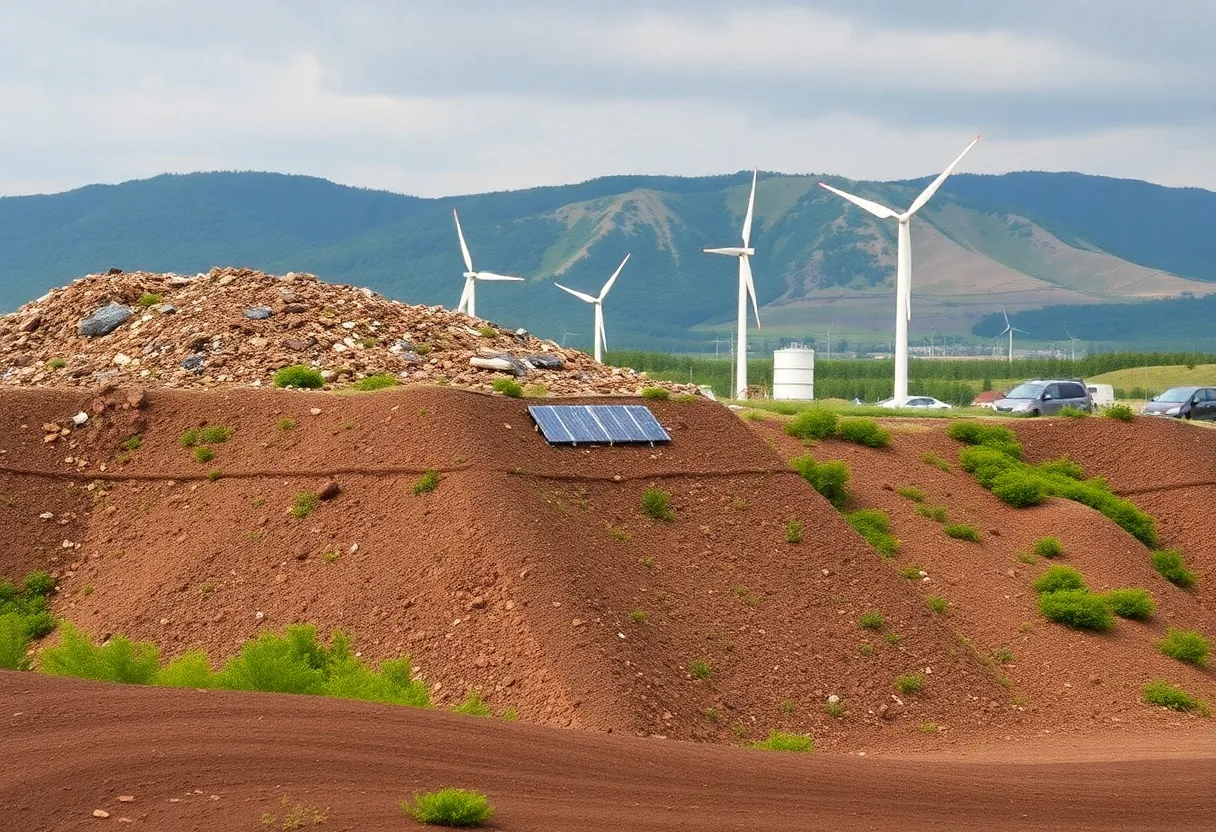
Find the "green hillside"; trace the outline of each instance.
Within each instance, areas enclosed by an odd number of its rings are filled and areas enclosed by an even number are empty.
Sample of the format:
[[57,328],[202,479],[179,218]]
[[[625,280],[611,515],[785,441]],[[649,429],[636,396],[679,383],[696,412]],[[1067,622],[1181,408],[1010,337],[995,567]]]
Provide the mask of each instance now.
[[[310,271],[327,280],[360,284],[409,302],[453,306],[460,296],[462,267],[451,212],[457,207],[477,267],[527,277],[527,283],[479,285],[478,310],[484,317],[556,338],[569,331],[571,344],[590,343],[590,308],[549,285],[554,281],[594,293],[627,253],[632,255],[605,308],[611,347],[701,351],[731,329],[737,288],[735,262],[701,253],[701,248],[737,244],[751,178],[744,172],[714,177],[617,176],[572,185],[436,199],[351,188],[307,177],[252,172],[173,175],[52,195],[0,199],[0,311],[6,311],[78,276],[112,267],[191,273],[219,265],[243,265],[275,272]],[[1065,174],[1011,174],[1004,177],[955,176],[914,222],[913,338],[969,338],[985,314],[1063,308],[1079,327],[1091,305],[1216,292],[1216,238],[1177,232],[1216,218],[1216,193]],[[832,331],[852,344],[885,343],[891,316],[896,229],[815,186],[820,177],[760,174],[752,264],[769,345]],[[862,183],[828,180],[898,208],[911,202],[923,183]],[[1103,198],[1153,206],[1152,234],[1132,235],[1124,218],[1100,209]],[[1090,184],[1094,211],[1082,210]]]

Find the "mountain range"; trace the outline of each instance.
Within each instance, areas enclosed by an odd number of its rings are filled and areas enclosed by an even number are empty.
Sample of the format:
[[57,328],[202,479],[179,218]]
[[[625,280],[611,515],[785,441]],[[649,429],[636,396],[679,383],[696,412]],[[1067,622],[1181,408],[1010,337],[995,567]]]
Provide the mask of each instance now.
[[[751,172],[709,177],[611,176],[571,185],[431,199],[351,187],[309,177],[251,171],[170,175],[45,195],[0,198],[0,312],[9,311],[58,285],[106,268],[193,273],[218,265],[248,266],[272,272],[307,271],[334,282],[360,284],[406,302],[456,306],[464,270],[451,213],[456,208],[477,269],[524,276],[526,284],[482,284],[477,291],[479,315],[578,346],[591,343],[591,309],[550,285],[555,281],[594,294],[628,252],[633,255],[605,304],[609,347],[701,352],[729,336],[738,292],[734,261],[701,253],[704,247],[738,245]],[[1153,300],[1165,305],[1216,292],[1216,193],[1073,173],[1021,172],[996,176],[955,174],[913,222],[912,339],[988,341],[995,316],[1048,308],[1051,332],[1031,332],[1028,343],[1064,339],[1064,327],[1076,338],[1125,346],[1173,344],[1166,313],[1151,328],[1107,330],[1105,308]],[[786,341],[822,339],[830,325],[833,343],[885,343],[894,322],[895,224],[878,220],[815,185],[822,180],[899,209],[908,205],[929,179],[861,183],[837,177],[760,172],[757,194],[753,266],[763,325],[761,349]]]

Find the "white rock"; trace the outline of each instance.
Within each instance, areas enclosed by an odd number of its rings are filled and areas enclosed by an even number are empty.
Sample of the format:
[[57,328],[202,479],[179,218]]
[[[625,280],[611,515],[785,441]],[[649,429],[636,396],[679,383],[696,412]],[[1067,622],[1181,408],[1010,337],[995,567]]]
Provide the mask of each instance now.
[[836,704],[841,701],[839,696],[835,694],[830,694],[827,698],[827,702],[830,704]]
[[73,423],[78,426],[85,424],[88,420],[88,415],[84,411],[80,411],[72,417]]
[[356,322],[352,321],[347,321],[342,323],[342,327],[348,330],[353,330],[356,326]]
[[120,366],[125,366],[131,363],[132,358],[122,353],[118,353],[114,356],[113,363]]
[[40,519],[44,520],[48,520],[53,519],[54,515],[52,512],[44,512],[39,515]]

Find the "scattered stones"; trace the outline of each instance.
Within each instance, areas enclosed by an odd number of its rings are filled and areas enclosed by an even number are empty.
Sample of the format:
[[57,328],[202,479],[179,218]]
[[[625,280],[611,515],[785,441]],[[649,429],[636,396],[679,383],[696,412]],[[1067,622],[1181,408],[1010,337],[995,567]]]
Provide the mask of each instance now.
[[108,335],[129,319],[133,313],[129,307],[115,303],[111,303],[99,309],[90,316],[79,323],[77,330],[79,335],[87,337],[99,337]]
[[180,367],[193,373],[200,373],[205,365],[206,355],[196,353],[188,356],[180,362]]
[[273,314],[272,309],[268,307],[250,307],[245,309],[243,313],[247,319],[260,320],[270,318]]
[[321,500],[326,501],[333,499],[341,493],[341,488],[338,482],[330,480],[318,492],[318,496]]

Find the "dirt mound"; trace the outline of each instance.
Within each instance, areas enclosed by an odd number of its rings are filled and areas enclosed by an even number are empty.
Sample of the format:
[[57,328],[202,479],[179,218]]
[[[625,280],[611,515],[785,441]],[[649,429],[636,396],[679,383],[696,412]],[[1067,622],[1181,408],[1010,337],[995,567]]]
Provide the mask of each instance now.
[[[1032,724],[1052,733],[1082,733],[1123,729],[1129,724],[1170,725],[1179,717],[1141,703],[1141,686],[1151,679],[1164,678],[1211,702],[1216,695],[1212,674],[1163,656],[1154,646],[1170,626],[1216,635],[1216,617],[1201,593],[1175,588],[1152,569],[1149,550],[1097,511],[1057,498],[1030,509],[1015,509],[1001,502],[956,465],[961,444],[946,436],[946,420],[884,420],[892,435],[892,448],[880,451],[837,440],[822,441],[809,449],[818,461],[842,459],[850,466],[851,509],[878,508],[887,513],[900,546],[890,568],[923,570],[927,576],[908,583],[925,597],[938,596],[949,604],[943,619],[958,637],[1006,679],[1012,696]],[[1149,622],[1119,621],[1108,635],[1087,634],[1050,623],[1039,615],[1032,583],[1052,562],[1030,555],[1036,539],[1052,535],[1062,540],[1065,556],[1058,562],[1081,570],[1093,592],[1129,587],[1148,588],[1158,606]],[[1017,427],[1035,462],[1067,454],[1081,463],[1088,475],[1107,474],[1080,450],[1117,454],[1131,444],[1160,442],[1160,431],[1172,426],[1121,425],[1111,420],[1047,420]],[[948,522],[973,526],[982,535],[979,544],[946,537],[942,523],[917,512],[918,503],[897,493],[909,485],[925,493],[925,505],[944,507]],[[781,433],[781,423],[774,420],[752,424],[788,458],[808,452],[803,443]],[[928,451],[953,463],[947,472],[921,459]],[[1175,532],[1166,518],[1158,518],[1166,540]],[[1121,485],[1117,470],[1109,471],[1116,490]],[[1031,437],[1055,437],[1036,446]],[[1148,436],[1132,440],[1142,426]]]
[[[0,756],[0,798],[6,830],[93,830],[127,817],[134,827],[179,832],[266,828],[263,812],[281,818],[297,805],[325,810],[324,830],[395,830],[413,828],[397,805],[415,793],[450,786],[482,790],[495,808],[492,829],[537,831],[581,829],[716,830],[1075,830],[1079,829],[1186,830],[1201,828],[1216,810],[1216,739],[1211,728],[1159,737],[1129,736],[1116,747],[1097,741],[1077,747],[1050,737],[985,752],[900,759],[813,754],[784,754],[571,732],[379,705],[304,697],[137,688],[0,672],[0,709],[6,752]],[[98,809],[109,814],[108,822],[93,817]]]
[[[696,387],[648,380],[633,371],[602,366],[583,353],[438,307],[413,306],[386,299],[367,289],[321,282],[309,273],[272,276],[249,269],[219,268],[193,277],[145,272],[90,275],[0,318],[0,384],[15,386],[92,386],[108,381],[177,388],[269,386],[276,370],[301,363],[319,370],[329,387],[347,385],[371,374],[389,374],[406,384],[446,384],[469,389],[487,389],[502,372],[520,377],[521,383],[542,385],[550,395],[639,394],[643,385],[696,393]],[[474,360],[500,367],[473,366]]]
[[[534,431],[522,401],[441,388],[419,388],[350,396],[286,391],[114,391],[106,396],[68,390],[4,391],[0,464],[14,500],[0,507],[0,574],[46,565],[60,578],[56,610],[97,636],[115,632],[159,643],[169,657],[200,646],[220,660],[259,630],[301,620],[348,630],[369,660],[409,653],[442,706],[478,689],[497,713],[515,706],[523,719],[558,725],[724,742],[763,738],[772,729],[812,732],[824,748],[934,747],[975,731],[1001,730],[1021,719],[995,677],[921,602],[916,591],[876,559],[840,516],[724,407],[701,400],[648,403],[674,438],[666,447],[554,448]],[[205,464],[179,442],[184,432],[203,423],[232,430]],[[653,521],[639,510],[643,490],[652,484],[670,492],[675,522]],[[332,480],[339,493],[302,518],[289,513],[298,495],[318,492]],[[66,435],[43,429],[84,407],[91,419]],[[896,691],[896,676],[920,673],[926,690],[910,697]],[[887,617],[884,634],[860,630],[857,619],[873,609]],[[413,485],[427,468],[440,474],[438,490],[416,497]],[[786,542],[788,521],[804,525],[804,543]],[[831,694],[844,699],[843,720],[827,714]],[[942,727],[946,733],[925,733],[922,722]]]

